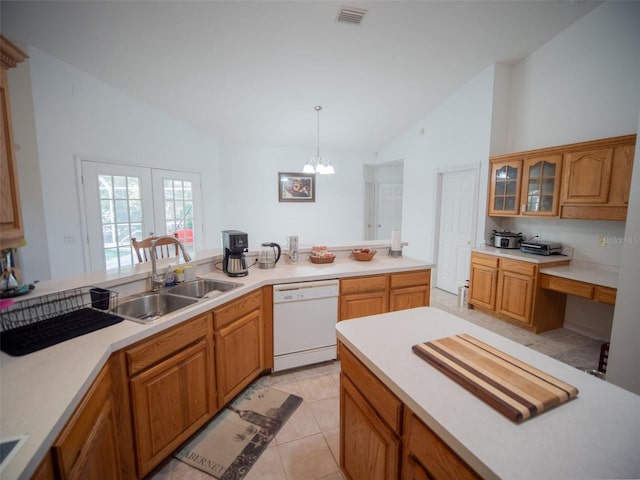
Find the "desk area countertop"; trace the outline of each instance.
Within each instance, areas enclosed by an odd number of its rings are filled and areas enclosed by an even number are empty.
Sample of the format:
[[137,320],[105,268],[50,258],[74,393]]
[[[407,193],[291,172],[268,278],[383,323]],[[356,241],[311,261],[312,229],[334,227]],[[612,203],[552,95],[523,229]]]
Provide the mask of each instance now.
[[[448,313],[430,306],[340,322],[337,327],[338,338],[407,406],[483,478],[528,479],[553,478],[640,478],[640,457],[637,452],[640,439],[640,397]],[[574,386],[579,390],[578,398],[519,424],[515,424],[415,354],[410,347],[416,344],[460,333],[467,333],[490,345]]]
[[[572,260],[571,256],[555,255],[548,255],[548,256],[525,253],[517,249],[504,249],[488,246],[471,249],[475,252],[492,255],[503,258],[525,261],[538,264],[540,268],[540,273],[584,282],[611,288],[617,288],[618,274],[618,268],[610,266],[595,263]],[[571,264],[562,266],[545,267],[545,264],[556,262],[560,260],[570,260]]]
[[611,288],[617,288],[619,270],[617,268],[596,264],[572,261],[571,265],[546,268],[540,268],[540,273],[588,283]]
[[[198,256],[193,263],[198,265],[198,277],[224,279],[242,283],[242,286],[215,298],[201,301],[163,317],[155,323],[146,325],[126,320],[117,324],[21,357],[13,357],[0,352],[0,430],[2,439],[27,434],[28,438],[2,472],[2,479],[25,479],[30,477],[58,435],[112,353],[136,342],[151,336],[250,292],[265,285],[407,271],[432,268],[434,264],[405,257],[392,258],[381,248],[371,262],[360,262],[348,257],[348,247],[330,264],[314,265],[303,254],[297,264],[288,263],[284,257],[274,269],[262,270],[255,266],[246,277],[230,278],[214,269],[213,265],[220,251]],[[39,283],[34,291],[21,298],[31,298],[53,292],[89,285],[118,289],[119,285],[141,284],[143,290],[150,273],[149,265],[141,264],[124,273],[98,273],[61,280]],[[163,272],[169,262],[158,262]]]

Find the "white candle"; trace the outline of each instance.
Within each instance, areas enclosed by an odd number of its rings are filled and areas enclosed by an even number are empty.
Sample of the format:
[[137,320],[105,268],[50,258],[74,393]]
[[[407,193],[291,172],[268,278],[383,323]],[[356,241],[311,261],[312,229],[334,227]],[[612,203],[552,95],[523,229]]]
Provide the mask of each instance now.
[[394,251],[400,251],[401,249],[401,232],[397,230],[395,230],[391,232],[391,250]]

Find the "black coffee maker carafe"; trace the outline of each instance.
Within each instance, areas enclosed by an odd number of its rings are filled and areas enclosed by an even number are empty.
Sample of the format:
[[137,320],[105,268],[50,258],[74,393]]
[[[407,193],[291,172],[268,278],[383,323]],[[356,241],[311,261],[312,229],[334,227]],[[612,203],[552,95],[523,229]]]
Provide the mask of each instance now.
[[248,275],[248,269],[246,263],[245,254],[248,250],[248,235],[244,232],[236,230],[227,230],[222,232],[223,260],[223,272],[232,277],[240,277]]

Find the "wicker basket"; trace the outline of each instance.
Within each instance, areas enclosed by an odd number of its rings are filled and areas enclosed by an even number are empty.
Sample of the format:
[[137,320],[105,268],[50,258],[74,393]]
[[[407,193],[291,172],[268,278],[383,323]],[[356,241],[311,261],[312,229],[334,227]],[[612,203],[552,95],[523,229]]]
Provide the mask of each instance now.
[[361,252],[357,250],[352,250],[352,254],[355,259],[359,261],[370,261],[375,255],[377,253],[376,250],[371,250],[367,253]]
[[323,264],[332,263],[335,259],[335,255],[329,256],[324,256],[322,257],[314,255],[309,255],[309,258],[312,263],[317,264]]

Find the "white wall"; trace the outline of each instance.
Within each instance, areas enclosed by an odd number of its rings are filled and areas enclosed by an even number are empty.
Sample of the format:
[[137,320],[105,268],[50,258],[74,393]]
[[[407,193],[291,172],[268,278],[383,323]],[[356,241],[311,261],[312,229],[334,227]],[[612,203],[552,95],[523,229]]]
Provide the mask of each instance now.
[[251,250],[258,249],[262,242],[272,241],[284,245],[286,235],[299,235],[301,245],[328,244],[353,241],[362,238],[363,165],[371,160],[371,154],[355,152],[341,152],[321,150],[322,155],[330,158],[336,171],[336,175],[316,175],[316,201],[312,203],[278,202],[278,172],[300,172],[307,160],[315,154],[314,149],[228,144],[221,144],[220,150],[224,163],[221,170],[223,182],[221,193],[225,208],[223,229],[236,229],[247,232]]
[[509,140],[508,151],[519,151],[627,134],[636,132],[640,92],[638,88],[640,63],[640,2],[613,1],[602,4],[513,67]]
[[[636,393],[640,395],[640,349],[638,345],[640,337],[640,201],[640,168],[634,168],[632,176],[632,184],[631,195],[624,237],[625,241],[623,246],[617,299],[611,336],[611,341],[606,380]],[[640,144],[636,143],[635,159],[640,159]],[[640,137],[640,117],[637,128]]]
[[[640,101],[640,22],[640,2],[608,2],[598,7],[512,68],[511,76],[508,151],[518,151],[636,133]],[[617,267],[621,265],[623,244],[617,241],[625,236],[625,222],[607,221],[525,219],[519,218],[503,220],[500,226],[529,235],[541,230],[544,240],[559,241],[573,249],[574,260]],[[580,299],[568,298],[565,320],[565,327],[599,338],[607,338],[614,316],[614,308],[594,306]],[[602,243],[603,237],[614,241]],[[617,305],[627,300],[619,297]]]
[[[203,187],[205,234],[205,248],[219,245],[221,185],[218,145],[215,139],[111,87],[57,59],[34,48],[28,48],[34,126],[29,130],[27,122],[31,105],[24,97],[24,91],[13,94],[14,85],[23,73],[9,72],[14,116],[19,118],[15,132],[16,143],[32,146],[17,152],[20,181],[38,186],[42,193],[42,209],[31,200],[24,200],[33,190],[22,191],[27,241],[41,242],[42,232],[35,228],[31,218],[43,218],[46,231],[46,255],[30,243],[20,251],[25,279],[44,279],[48,269],[53,279],[84,273],[80,212],[74,155],[84,155],[93,159],[199,172],[206,181]],[[32,136],[35,130],[40,179],[37,170],[32,170],[34,159],[24,157],[34,151]],[[29,257],[38,258],[38,264],[30,264]],[[72,244],[65,244],[65,236],[72,237]],[[46,260],[49,268],[40,265]]]
[[455,166],[481,164],[480,186],[478,209],[479,223],[476,235],[476,243],[482,242],[484,237],[487,185],[487,160],[489,156],[494,74],[493,65],[480,73],[444,102],[407,129],[404,133],[384,147],[377,155],[380,162],[404,159],[404,188],[402,230],[402,239],[410,244],[403,250],[406,255],[430,261],[435,260],[434,244],[436,209],[435,191],[437,171]]

